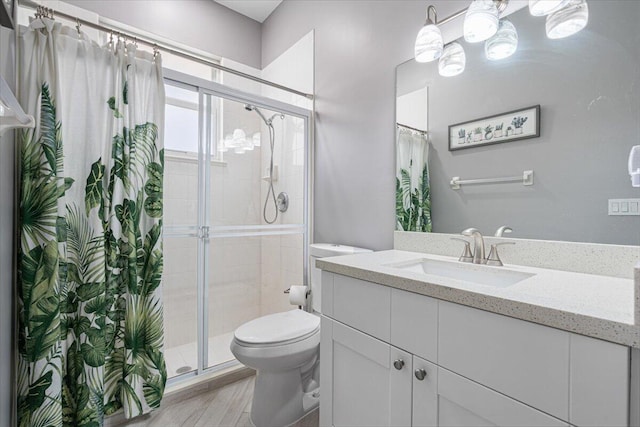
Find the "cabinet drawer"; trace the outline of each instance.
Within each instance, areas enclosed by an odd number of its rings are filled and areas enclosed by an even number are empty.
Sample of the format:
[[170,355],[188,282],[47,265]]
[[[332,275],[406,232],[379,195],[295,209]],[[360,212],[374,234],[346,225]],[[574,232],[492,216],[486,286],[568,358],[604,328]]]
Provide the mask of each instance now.
[[570,416],[569,421],[576,426],[628,426],[629,402],[629,379],[630,359],[629,348],[600,340],[570,333]]
[[563,420],[569,420],[569,333],[551,328],[447,302],[439,302],[439,327],[438,364],[463,376]]
[[390,342],[390,309],[391,289],[388,287],[336,274],[333,278],[333,288],[332,293],[333,305],[331,317],[356,329],[380,339],[388,343]]
[[523,426],[550,426],[568,426],[568,424],[512,399],[439,367],[438,372],[438,415],[440,427],[466,427],[499,426],[510,427]]
[[408,351],[420,357],[435,363],[437,363],[438,302],[434,299],[421,295],[396,289],[391,289],[391,344]]

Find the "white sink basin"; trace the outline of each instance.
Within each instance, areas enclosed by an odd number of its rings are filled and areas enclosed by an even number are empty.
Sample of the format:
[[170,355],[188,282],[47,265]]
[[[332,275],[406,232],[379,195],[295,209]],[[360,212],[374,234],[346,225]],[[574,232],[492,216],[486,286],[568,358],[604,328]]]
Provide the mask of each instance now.
[[489,286],[502,287],[507,287],[534,276],[535,274],[511,270],[503,267],[489,267],[481,265],[463,263],[454,261],[454,262],[422,258],[398,263],[388,264],[386,266],[406,271],[428,275],[432,275]]

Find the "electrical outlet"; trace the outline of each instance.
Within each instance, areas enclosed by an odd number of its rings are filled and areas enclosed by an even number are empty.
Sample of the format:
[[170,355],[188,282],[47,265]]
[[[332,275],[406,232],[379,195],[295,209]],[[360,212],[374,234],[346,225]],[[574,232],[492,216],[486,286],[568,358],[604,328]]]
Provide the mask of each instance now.
[[640,199],[608,199],[608,216],[640,216]]

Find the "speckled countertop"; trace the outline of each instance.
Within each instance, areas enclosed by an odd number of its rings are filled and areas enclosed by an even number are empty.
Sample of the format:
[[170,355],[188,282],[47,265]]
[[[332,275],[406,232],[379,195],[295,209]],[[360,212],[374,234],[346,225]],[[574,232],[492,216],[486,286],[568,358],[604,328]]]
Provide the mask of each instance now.
[[[633,347],[640,348],[640,319],[635,319],[640,301],[636,296],[634,280],[600,275],[571,272],[508,264],[502,267],[467,264],[461,266],[466,269],[497,270],[504,269],[532,275],[508,287],[499,287],[452,279],[447,277],[403,270],[392,265],[414,260],[426,259],[457,262],[457,258],[445,256],[396,250],[385,251],[318,259],[315,264],[323,270],[425,295],[432,297],[481,309]],[[640,264],[636,269],[636,276],[640,275]]]

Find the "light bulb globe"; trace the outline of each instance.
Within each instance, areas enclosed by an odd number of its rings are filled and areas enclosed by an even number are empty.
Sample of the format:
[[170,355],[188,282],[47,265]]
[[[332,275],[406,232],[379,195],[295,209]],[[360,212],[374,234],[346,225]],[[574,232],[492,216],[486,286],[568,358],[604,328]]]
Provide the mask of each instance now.
[[443,40],[441,32],[437,25],[428,22],[419,32],[416,38],[414,53],[415,60],[421,63],[430,62],[437,59],[442,55],[443,47]]
[[568,4],[570,0],[529,0],[529,10],[532,16],[544,16],[562,8]]
[[547,16],[546,21],[546,33],[548,38],[553,39],[558,39],[568,37],[576,33],[585,28],[588,22],[588,6],[586,0],[571,0],[565,7],[554,12]]
[[515,27],[507,18],[500,21],[498,30],[495,35],[485,42],[485,54],[488,59],[494,61],[504,59],[514,54],[517,49],[518,43],[518,35]]
[[491,0],[474,0],[469,7],[466,13],[463,25],[464,40],[470,43],[475,43],[484,41],[490,38],[497,32],[499,23],[499,13],[496,4]]
[[466,64],[466,56],[463,48],[458,42],[452,42],[444,47],[443,53],[439,60],[438,67],[439,74],[444,77],[450,77],[458,75],[464,71]]

